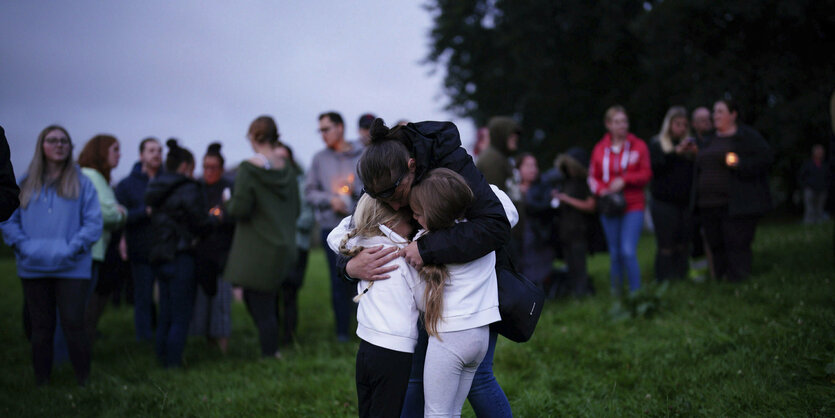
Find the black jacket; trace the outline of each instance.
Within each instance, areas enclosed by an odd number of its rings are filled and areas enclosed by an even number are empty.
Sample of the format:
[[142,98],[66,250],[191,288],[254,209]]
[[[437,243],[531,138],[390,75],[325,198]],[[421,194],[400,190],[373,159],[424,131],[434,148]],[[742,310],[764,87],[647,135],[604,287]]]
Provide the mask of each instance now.
[[150,249],[150,218],[147,214],[145,207],[145,193],[150,179],[142,170],[141,163],[135,163],[129,176],[120,181],[116,187],[115,194],[117,199],[127,210],[127,217],[125,231],[129,260],[135,262],[147,263]]
[[[731,181],[729,185],[729,198],[728,207],[729,215],[733,217],[742,216],[761,216],[773,209],[768,178],[768,174],[773,163],[774,157],[772,149],[762,136],[750,126],[739,124],[733,138],[732,152],[736,153],[739,159],[737,167],[731,169]],[[697,192],[698,176],[701,174],[697,164],[695,172],[693,191],[694,196],[693,203],[697,201]],[[699,148],[703,149],[716,137],[715,133],[706,137],[703,142],[699,144]]]
[[663,151],[659,137],[655,135],[650,142],[649,146],[651,165],[653,176],[650,187],[651,194],[653,199],[685,207],[689,206],[693,184],[694,170],[694,161],[673,152],[667,154]]
[[3,127],[0,125],[0,222],[7,220],[19,206],[19,188],[16,182],[12,164],[10,160],[10,151]]
[[149,183],[145,196],[145,203],[152,208],[151,221],[151,245],[149,259],[152,264],[161,264],[173,260],[177,252],[192,251],[197,239],[210,231],[213,222],[208,212],[203,192],[198,182],[192,179],[176,173],[162,173]]
[[[464,177],[474,194],[474,201],[465,214],[468,222],[458,223],[452,228],[435,231],[418,240],[418,248],[424,264],[444,264],[469,262],[502,248],[510,239],[510,226],[504,208],[465,149],[461,145],[458,128],[452,122],[421,122],[407,124],[405,127],[409,141],[405,145],[416,162],[415,183],[419,183],[429,170],[441,167],[451,169]],[[343,274],[348,257],[339,257],[338,265]]]

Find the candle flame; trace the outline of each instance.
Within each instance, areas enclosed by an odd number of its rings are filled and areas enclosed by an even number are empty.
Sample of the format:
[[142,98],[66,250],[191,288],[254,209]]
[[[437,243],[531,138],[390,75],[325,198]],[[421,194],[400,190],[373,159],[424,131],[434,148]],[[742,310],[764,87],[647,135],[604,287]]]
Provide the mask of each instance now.
[[350,193],[350,189],[347,185],[343,185],[345,186],[340,187],[339,192],[341,194],[346,194],[346,195]]

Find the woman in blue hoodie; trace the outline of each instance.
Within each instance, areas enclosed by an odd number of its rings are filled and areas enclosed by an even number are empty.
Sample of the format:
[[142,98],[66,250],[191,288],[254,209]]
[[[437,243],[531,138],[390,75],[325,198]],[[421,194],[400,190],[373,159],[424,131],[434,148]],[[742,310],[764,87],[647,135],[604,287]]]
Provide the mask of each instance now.
[[92,262],[91,249],[102,233],[102,219],[96,191],[92,183],[72,161],[72,142],[66,129],[53,125],[43,129],[38,138],[34,156],[24,177],[20,183],[20,208],[14,212],[11,218],[0,226],[5,242],[13,248],[16,256],[17,272],[22,281],[26,306],[31,320],[32,330],[31,341],[36,384],[47,384],[51,373],[53,354],[53,337],[56,325],[56,312],[60,312],[60,323],[67,341],[69,354],[79,386],[85,384],[90,373],[91,350],[84,324],[85,303],[90,283]]

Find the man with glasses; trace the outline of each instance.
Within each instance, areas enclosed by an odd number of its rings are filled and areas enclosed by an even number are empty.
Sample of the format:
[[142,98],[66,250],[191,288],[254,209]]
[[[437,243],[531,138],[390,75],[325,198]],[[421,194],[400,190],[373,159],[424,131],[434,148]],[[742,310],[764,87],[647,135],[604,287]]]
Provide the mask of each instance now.
[[[346,141],[344,134],[344,121],[339,113],[331,111],[319,115],[319,130],[326,147],[314,155],[307,177],[305,187],[305,199],[314,209],[317,221],[321,228],[322,242],[326,242],[326,238],[332,229],[338,225],[342,218],[351,213],[361,193],[362,186],[356,173],[356,166],[362,152],[362,145]],[[349,341],[349,327],[355,307],[351,300],[355,293],[355,286],[343,280],[338,273],[336,262],[337,255],[324,245],[328,262],[331,284],[331,298],[336,321],[337,341],[344,342]]]

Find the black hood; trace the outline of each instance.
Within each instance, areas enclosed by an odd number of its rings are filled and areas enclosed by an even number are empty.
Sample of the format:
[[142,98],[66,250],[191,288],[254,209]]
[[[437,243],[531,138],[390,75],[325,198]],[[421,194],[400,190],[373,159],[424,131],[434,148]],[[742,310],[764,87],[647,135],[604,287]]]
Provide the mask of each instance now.
[[[441,161],[461,147],[460,135],[456,126],[451,122],[445,122],[425,121],[427,122],[408,123],[405,128],[406,135],[409,139],[409,143],[405,144],[409,149],[410,155],[416,160],[415,182],[419,182],[430,169],[440,166]],[[457,171],[455,167],[447,167]]]

